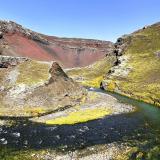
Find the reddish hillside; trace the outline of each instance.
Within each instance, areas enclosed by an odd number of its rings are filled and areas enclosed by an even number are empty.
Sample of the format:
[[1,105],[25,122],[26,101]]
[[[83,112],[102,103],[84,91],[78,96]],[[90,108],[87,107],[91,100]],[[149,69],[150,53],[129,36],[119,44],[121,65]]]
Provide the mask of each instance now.
[[8,21],[0,21],[0,54],[4,55],[19,56],[29,57],[34,59],[47,61],[50,60],[55,60],[62,64],[65,67],[79,67],[86,66],[102,58],[107,54],[113,53],[112,52],[113,48],[113,44],[112,42],[96,40],[87,39],[65,38],[60,38],[52,36],[47,36],[30,30],[22,27],[22,26],[15,23],[16,22]]

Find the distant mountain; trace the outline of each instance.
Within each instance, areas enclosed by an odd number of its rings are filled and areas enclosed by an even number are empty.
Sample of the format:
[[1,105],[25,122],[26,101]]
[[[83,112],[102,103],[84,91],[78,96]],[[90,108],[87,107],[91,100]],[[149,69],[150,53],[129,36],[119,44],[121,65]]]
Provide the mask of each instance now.
[[113,43],[108,41],[93,40],[89,39],[66,38],[61,38],[53,36],[49,36],[35,32],[25,28],[18,24],[14,22],[10,21],[0,21],[0,55],[19,56],[28,57],[33,59],[46,61],[55,60],[59,62],[62,66],[66,68],[75,67],[80,67],[89,65],[98,60],[104,58],[106,54],[107,55],[111,53],[113,49]]

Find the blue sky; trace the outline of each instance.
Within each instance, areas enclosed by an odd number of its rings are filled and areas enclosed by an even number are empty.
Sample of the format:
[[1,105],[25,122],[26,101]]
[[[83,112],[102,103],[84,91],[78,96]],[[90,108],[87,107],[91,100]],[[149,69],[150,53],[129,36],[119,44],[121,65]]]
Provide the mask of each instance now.
[[160,0],[0,0],[0,19],[12,20],[25,26],[33,30],[50,35],[54,35],[62,37],[76,37],[107,40],[115,41],[118,37],[124,34],[132,32],[139,28],[140,28],[147,24],[151,24],[160,21]]

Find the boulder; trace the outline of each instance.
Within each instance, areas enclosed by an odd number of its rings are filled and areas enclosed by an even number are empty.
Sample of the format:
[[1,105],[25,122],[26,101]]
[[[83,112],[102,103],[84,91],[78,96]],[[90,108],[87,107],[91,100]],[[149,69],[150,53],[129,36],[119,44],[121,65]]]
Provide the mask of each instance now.
[[155,54],[159,59],[160,57],[160,51],[156,51],[158,52],[155,52]]
[[3,34],[0,30],[0,39],[3,38]]
[[116,48],[114,51],[114,55],[118,56],[122,56],[122,51],[124,51],[120,48]]
[[58,79],[56,78],[64,78],[62,79],[68,78],[68,77],[64,71],[62,69],[57,62],[53,62],[52,66],[49,71],[49,72],[51,75],[51,79],[49,80],[54,81]]

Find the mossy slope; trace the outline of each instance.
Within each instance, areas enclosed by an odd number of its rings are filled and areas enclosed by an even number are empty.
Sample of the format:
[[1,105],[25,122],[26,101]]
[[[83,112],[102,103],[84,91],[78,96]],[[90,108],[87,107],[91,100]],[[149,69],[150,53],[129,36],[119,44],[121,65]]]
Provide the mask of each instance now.
[[20,84],[33,85],[39,83],[43,83],[49,79],[50,78],[49,71],[50,67],[49,63],[44,63],[32,60],[33,61],[27,61],[23,63],[22,63],[16,68],[19,70],[19,74],[17,78],[17,83]]
[[[158,54],[160,50],[160,24],[158,23],[156,24],[140,30],[126,37],[125,38],[124,43],[127,43],[127,47],[123,50],[123,55],[130,57],[129,58],[125,67],[130,66],[131,69],[128,75],[126,76],[115,74],[113,73],[106,77],[107,81],[109,78],[109,83],[116,83],[116,87],[115,87],[114,91],[118,92],[149,103],[155,104],[160,106],[160,57]],[[106,83],[106,80],[103,82]]]
[[108,55],[108,56],[103,59],[100,60],[87,67],[77,68],[72,69],[67,71],[67,74],[78,82],[85,86],[95,87],[99,87],[101,82],[103,79],[105,75],[113,65],[116,59],[115,56]]

